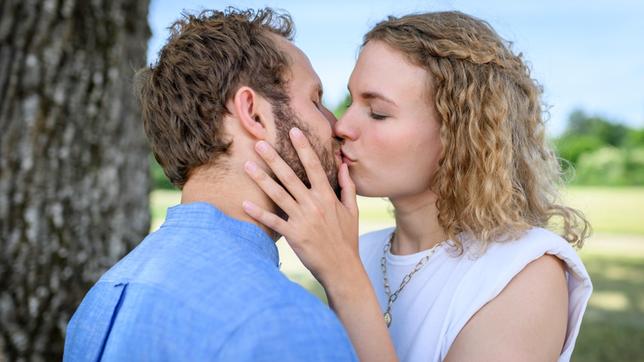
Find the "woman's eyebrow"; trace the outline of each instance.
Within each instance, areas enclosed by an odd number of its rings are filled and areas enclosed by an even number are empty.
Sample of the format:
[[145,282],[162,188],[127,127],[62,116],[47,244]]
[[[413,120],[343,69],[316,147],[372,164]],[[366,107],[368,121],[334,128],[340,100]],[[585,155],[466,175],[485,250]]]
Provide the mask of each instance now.
[[392,105],[397,107],[397,104],[392,100],[381,94],[377,92],[369,91],[361,93],[361,97],[365,99],[378,99],[391,104]]
[[[379,93],[374,91],[367,91],[365,92],[359,93],[361,97],[368,100],[371,99],[379,99],[392,105],[397,107],[397,105],[394,101]],[[347,85],[347,89],[351,97],[352,93],[351,89],[349,85]]]

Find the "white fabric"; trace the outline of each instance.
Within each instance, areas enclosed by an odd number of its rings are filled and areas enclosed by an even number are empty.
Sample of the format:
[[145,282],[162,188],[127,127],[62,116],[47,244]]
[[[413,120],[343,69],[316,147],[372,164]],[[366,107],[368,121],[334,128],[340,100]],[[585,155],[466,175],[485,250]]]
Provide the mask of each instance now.
[[[569,298],[568,329],[564,346],[559,361],[568,361],[571,356],[586,306],[592,291],[591,281],[584,266],[573,248],[560,236],[541,228],[533,228],[517,240],[504,243],[492,243],[484,252],[474,247],[477,243],[465,242],[465,252],[458,257],[449,246],[440,246],[425,266],[415,275],[393,304],[390,332],[397,354],[401,361],[442,361],[462,328],[477,311],[501,292],[515,275],[532,261],[546,254],[557,256],[566,263]],[[363,234],[360,239],[360,255],[376,292],[381,308],[385,311],[386,303],[381,266],[384,245],[390,238],[393,228]],[[386,254],[388,279],[392,293],[396,291],[405,275],[409,273],[427,251],[410,255],[398,255]]]

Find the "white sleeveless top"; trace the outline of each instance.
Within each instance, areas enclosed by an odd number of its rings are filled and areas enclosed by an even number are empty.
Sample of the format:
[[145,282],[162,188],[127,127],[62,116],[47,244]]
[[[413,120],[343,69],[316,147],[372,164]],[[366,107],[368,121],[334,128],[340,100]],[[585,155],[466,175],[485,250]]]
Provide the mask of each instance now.
[[[506,286],[527,264],[546,254],[557,256],[566,263],[569,298],[567,335],[559,361],[568,361],[571,356],[586,306],[592,291],[591,281],[584,266],[573,248],[560,236],[541,228],[533,228],[517,240],[504,243],[492,243],[483,254],[479,247],[473,247],[474,243],[464,242],[464,254],[457,256],[449,246],[440,246],[424,267],[414,275],[392,306],[392,322],[389,330],[398,356],[401,361],[442,361],[462,328],[479,309],[498,295]],[[387,302],[384,290],[381,262],[384,247],[394,229],[389,228],[365,234],[360,237],[360,255],[377,296],[382,310],[386,309]],[[412,255],[398,255],[386,254],[387,272],[392,293],[396,291],[402,280],[427,252],[423,251]]]

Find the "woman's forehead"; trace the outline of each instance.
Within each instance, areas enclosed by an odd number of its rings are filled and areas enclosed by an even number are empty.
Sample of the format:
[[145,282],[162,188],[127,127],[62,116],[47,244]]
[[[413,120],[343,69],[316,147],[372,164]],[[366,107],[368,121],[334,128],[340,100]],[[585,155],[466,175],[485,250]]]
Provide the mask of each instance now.
[[365,45],[360,54],[356,65],[349,81],[349,87],[351,92],[362,92],[380,94],[391,97],[406,95],[413,93],[423,92],[426,88],[428,79],[428,74],[426,70],[418,66],[411,64],[404,55],[400,52],[379,41],[370,41]]

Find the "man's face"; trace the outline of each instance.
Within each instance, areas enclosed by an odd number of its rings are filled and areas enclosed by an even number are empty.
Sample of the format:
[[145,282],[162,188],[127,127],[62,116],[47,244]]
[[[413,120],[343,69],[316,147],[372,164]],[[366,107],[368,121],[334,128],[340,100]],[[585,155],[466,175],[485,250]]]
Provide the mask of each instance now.
[[339,187],[337,179],[337,172],[341,159],[339,155],[341,143],[333,137],[332,126],[338,120],[321,104],[322,91],[321,82],[304,53],[289,42],[280,39],[280,45],[290,58],[291,62],[291,72],[288,84],[288,92],[290,99],[290,104],[275,104],[273,108],[276,127],[276,150],[280,155],[307,187],[310,187],[310,182],[289,137],[289,130],[294,127],[300,128],[307,137],[321,161],[322,166],[333,189],[339,194]]

